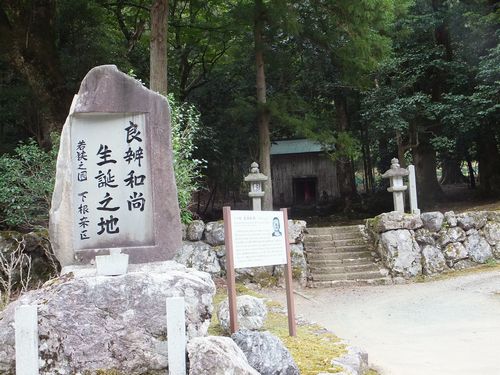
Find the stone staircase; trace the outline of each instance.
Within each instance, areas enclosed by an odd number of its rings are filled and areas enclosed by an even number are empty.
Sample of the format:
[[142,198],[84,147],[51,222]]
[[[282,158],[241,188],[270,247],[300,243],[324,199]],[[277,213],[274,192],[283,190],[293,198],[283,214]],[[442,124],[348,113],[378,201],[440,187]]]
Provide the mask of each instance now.
[[308,266],[308,287],[325,287],[339,285],[362,284],[383,284],[388,283],[392,280],[387,275],[387,271],[378,266],[367,246],[367,241],[361,230],[361,225],[315,228],[307,228],[308,233],[305,237],[304,243]]

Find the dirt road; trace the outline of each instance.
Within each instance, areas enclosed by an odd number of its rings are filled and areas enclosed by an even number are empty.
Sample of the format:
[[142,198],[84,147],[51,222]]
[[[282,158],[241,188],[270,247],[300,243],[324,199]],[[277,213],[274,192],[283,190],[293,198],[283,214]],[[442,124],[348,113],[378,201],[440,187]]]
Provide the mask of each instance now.
[[[325,289],[302,289],[294,296],[297,313],[309,320],[319,323],[351,343],[368,351],[370,364],[384,375],[500,375],[500,269],[496,269],[437,281],[403,285],[352,287]],[[266,290],[265,294],[285,304],[285,291]]]

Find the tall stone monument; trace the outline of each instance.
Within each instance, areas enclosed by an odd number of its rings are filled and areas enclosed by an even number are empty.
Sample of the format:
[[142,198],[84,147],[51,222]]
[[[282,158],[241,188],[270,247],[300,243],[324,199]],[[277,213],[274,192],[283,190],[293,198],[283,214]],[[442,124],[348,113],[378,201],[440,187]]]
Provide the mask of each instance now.
[[106,254],[112,249],[119,249],[128,256],[131,263],[140,263],[172,259],[181,244],[181,228],[176,186],[173,169],[169,107],[166,98],[145,88],[141,83],[121,72],[113,65],[95,67],[86,75],[73,102],[61,135],[61,141],[57,164],[56,180],[50,215],[50,235],[55,254],[62,265],[90,263],[96,255]]

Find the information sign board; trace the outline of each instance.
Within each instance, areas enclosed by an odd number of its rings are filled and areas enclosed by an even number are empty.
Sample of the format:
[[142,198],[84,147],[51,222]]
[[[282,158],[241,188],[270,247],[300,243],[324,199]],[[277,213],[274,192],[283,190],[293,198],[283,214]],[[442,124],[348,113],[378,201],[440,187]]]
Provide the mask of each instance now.
[[231,211],[232,240],[234,259],[234,268],[243,268],[287,264],[283,211]]
[[293,298],[291,260],[288,240],[289,236],[288,229],[288,217],[286,208],[279,211],[233,211],[228,207],[223,207],[224,226],[225,234],[227,285],[229,309],[229,320],[231,333],[238,331],[236,293],[235,268],[242,268],[275,265],[284,265],[284,273],[286,288],[289,332],[290,336],[296,336],[295,312]]

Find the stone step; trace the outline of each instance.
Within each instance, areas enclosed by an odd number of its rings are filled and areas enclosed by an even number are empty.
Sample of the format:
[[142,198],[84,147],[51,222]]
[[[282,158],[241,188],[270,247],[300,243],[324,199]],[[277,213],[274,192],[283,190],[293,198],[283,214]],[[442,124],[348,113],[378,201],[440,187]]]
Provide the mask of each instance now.
[[328,231],[316,233],[310,233],[305,235],[305,239],[325,236],[329,236],[333,238],[339,238],[337,239],[348,238],[357,238],[361,237],[361,233],[359,230],[355,231],[339,232],[333,232],[330,230]]
[[372,263],[371,264],[353,265],[341,265],[331,266],[321,265],[315,266],[311,265],[309,270],[312,275],[321,274],[331,274],[336,273],[341,274],[345,273],[368,272],[374,271],[375,272],[379,272],[378,266]]
[[366,244],[366,242],[364,238],[356,237],[358,238],[344,239],[333,239],[323,240],[305,241],[305,246],[308,247],[319,247],[327,245],[334,246],[343,246],[351,244]]
[[366,242],[365,241],[355,240],[343,240],[339,241],[317,242],[306,244],[305,243],[305,248],[309,250],[315,251],[317,249],[329,248],[344,247],[362,247],[366,248],[367,246]]
[[331,234],[314,234],[316,235],[307,234],[304,239],[304,243],[309,243],[324,242],[328,242],[333,240],[333,238]]
[[332,241],[332,245],[335,246],[346,246],[361,245],[366,246],[366,242],[364,238],[359,238],[359,237],[355,239],[335,239]]
[[344,266],[359,265],[373,265],[374,263],[372,259],[370,258],[345,259],[332,259],[334,260],[326,259],[312,259],[308,258],[308,263],[310,267],[332,267],[346,265]]
[[331,252],[319,253],[307,253],[307,259],[314,259],[321,260],[319,259],[330,260],[334,260],[341,259],[339,260],[350,259],[371,259],[372,257],[369,252],[341,252],[333,253]]
[[381,278],[382,276],[381,272],[378,270],[374,271],[360,272],[332,273],[311,274],[310,279],[313,281],[327,281],[348,280],[364,280],[368,279]]
[[359,233],[360,230],[358,226],[341,226],[337,227],[317,227],[307,228],[308,233],[312,235],[330,234],[349,233]]
[[336,233],[332,234],[333,241],[334,240],[353,239],[361,239],[363,238],[362,234],[358,231],[359,232],[352,232],[340,233]]
[[384,284],[392,282],[375,263],[359,226],[350,226],[319,228],[308,228],[308,234],[304,239],[305,248],[309,270],[308,287],[329,287],[341,285],[366,284]]
[[331,254],[340,253],[371,253],[367,250],[366,246],[344,246],[340,247],[326,247],[314,249],[307,249],[307,254],[324,254],[333,253]]
[[308,280],[307,285],[308,287],[313,288],[339,287],[359,285],[387,285],[393,283],[391,277],[381,277],[379,278],[368,279],[348,280],[342,280],[322,281],[318,281]]
[[[304,238],[304,242],[306,245],[309,244],[313,243],[334,241],[343,240],[364,240],[360,233],[346,233],[348,234],[328,235],[308,235]],[[312,240],[310,240],[310,237],[312,237]]]

